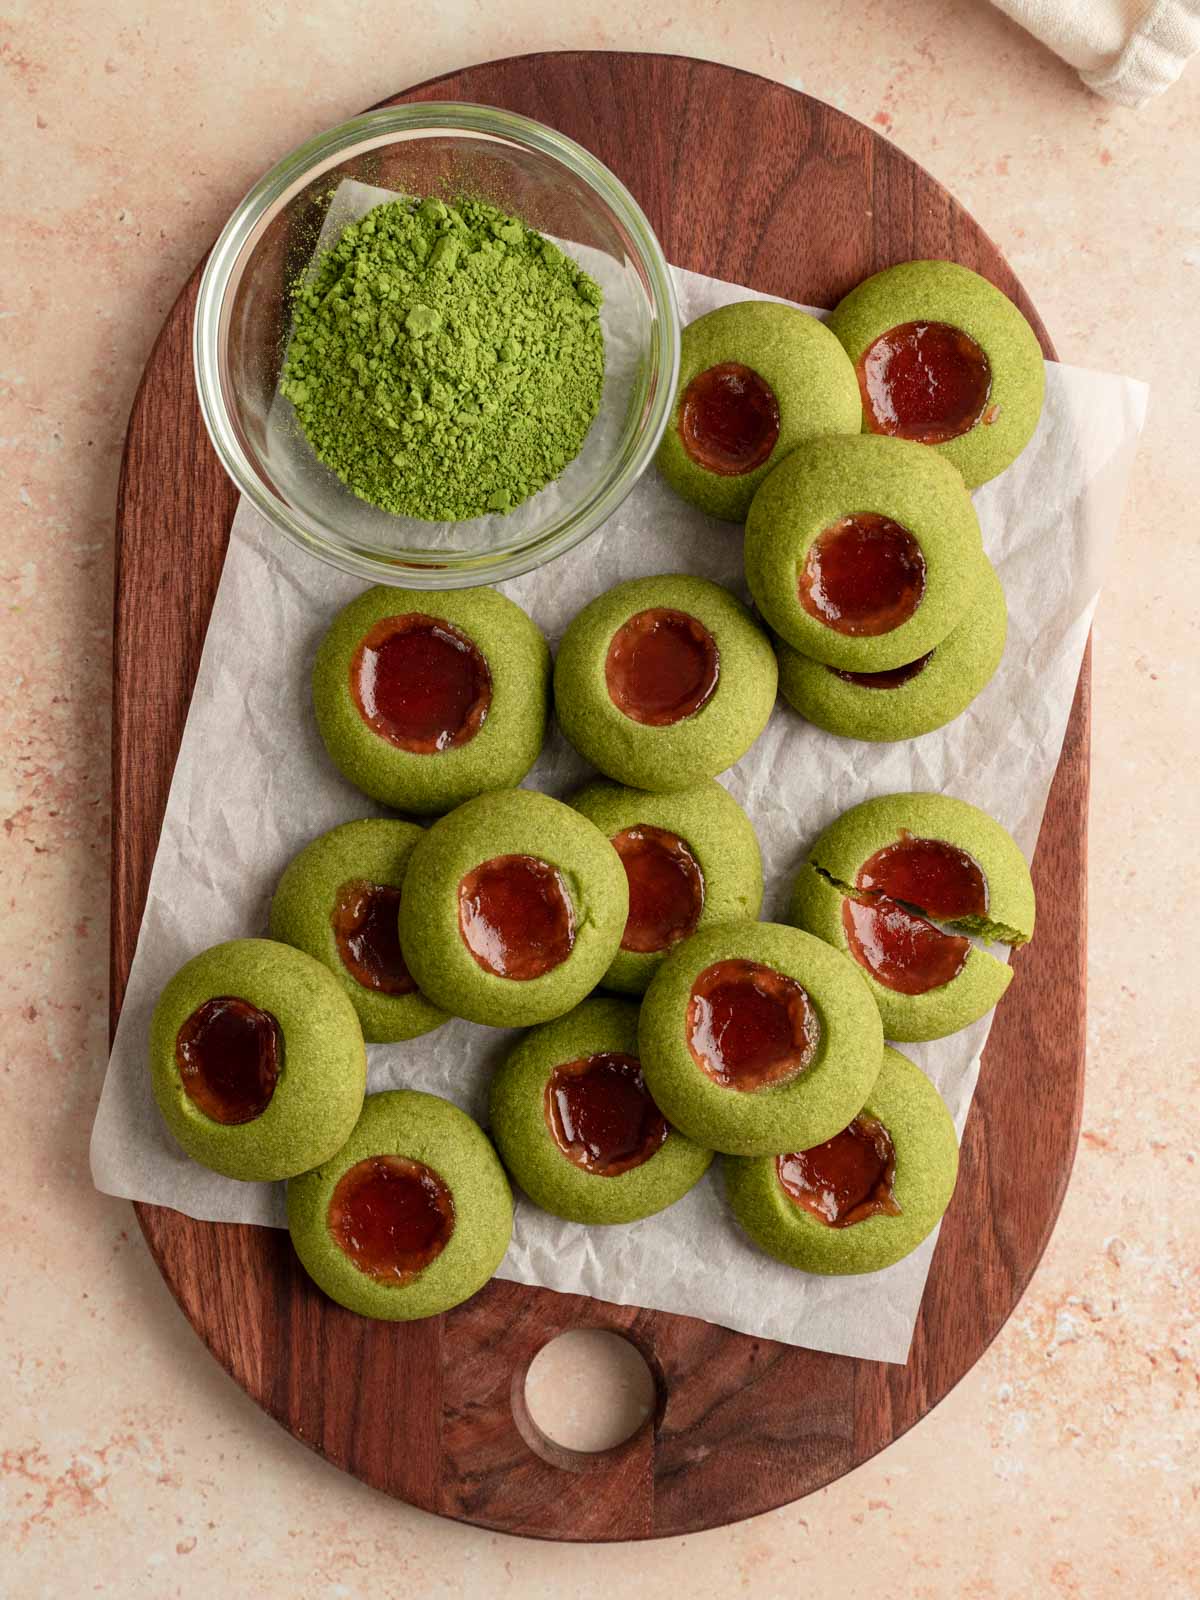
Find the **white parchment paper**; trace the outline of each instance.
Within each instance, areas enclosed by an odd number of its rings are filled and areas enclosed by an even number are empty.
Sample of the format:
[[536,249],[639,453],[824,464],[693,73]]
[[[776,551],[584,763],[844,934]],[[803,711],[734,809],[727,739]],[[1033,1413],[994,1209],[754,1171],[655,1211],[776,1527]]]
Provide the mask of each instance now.
[[[158,992],[181,963],[213,942],[264,932],[272,889],[289,858],[319,832],[377,810],[340,777],[324,755],[311,714],[308,683],[314,649],[332,617],[362,586],[285,543],[244,501],[237,512],[172,785],[130,979],[92,1136],[92,1178],[105,1193],[167,1205],[201,1219],[284,1225],[283,1187],[226,1180],[189,1161],[167,1134],[153,1102],[146,1063],[146,1032]],[[976,803],[999,819],[1031,856],[1060,749],[1105,561],[1113,539],[1148,393],[1137,381],[1049,364],[1045,410],[1036,437],[1015,465],[975,495],[988,553],[1000,572],[1010,611],[1008,646],[997,676],[967,712],[949,727],[905,744],[875,746],[836,738],[807,725],[781,701],[757,745],[722,780],[753,818],[762,844],[768,888],[763,917],[778,917],[809,840],[841,811],[870,796],[911,789],[942,791]],[[822,1279],[794,1272],[756,1251],[724,1212],[719,1162],[697,1188],[667,1212],[626,1227],[588,1228],[555,1220],[522,1199],[500,1277],[706,1319],[751,1334],[854,1356],[904,1362],[936,1237],[895,1267],[867,1277]],[[574,552],[501,587],[531,613],[555,646],[569,620],[589,598],[625,578],[664,572],[692,571],[725,584],[744,597],[740,532],[687,507],[650,470],[607,524]],[[442,1094],[482,1119],[489,1075],[513,1034],[456,1020],[421,1040],[370,1048],[369,1089],[411,1086]],[[961,1133],[990,1024],[987,1019],[950,1039],[905,1048],[942,1091]],[[555,728],[526,784],[563,797],[590,773]],[[675,270],[683,320],[753,294],[737,286]]]

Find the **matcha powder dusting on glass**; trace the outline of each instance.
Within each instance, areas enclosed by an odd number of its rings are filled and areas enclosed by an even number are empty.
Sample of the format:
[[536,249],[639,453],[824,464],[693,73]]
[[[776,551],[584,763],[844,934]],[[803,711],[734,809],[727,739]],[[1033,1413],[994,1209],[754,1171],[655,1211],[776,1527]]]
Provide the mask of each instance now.
[[599,287],[566,254],[522,222],[482,202],[466,199],[452,206],[430,199],[387,201],[347,228],[295,292],[293,328],[280,385],[315,453],[358,496],[392,513],[430,520],[459,520],[512,508],[552,480],[577,455],[599,408],[605,370]]

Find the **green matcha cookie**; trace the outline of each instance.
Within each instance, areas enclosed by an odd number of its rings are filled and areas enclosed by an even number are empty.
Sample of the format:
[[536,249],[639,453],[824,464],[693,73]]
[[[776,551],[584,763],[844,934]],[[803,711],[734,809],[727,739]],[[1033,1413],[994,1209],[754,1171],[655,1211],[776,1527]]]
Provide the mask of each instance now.
[[951,261],[927,260],[900,264],[872,276],[841,300],[828,324],[854,364],[861,388],[864,431],[896,435],[934,447],[952,463],[972,489],[999,474],[1022,452],[1036,428],[1044,399],[1045,367],[1037,337],[1015,305],[986,279]]
[[330,757],[344,776],[364,793],[392,808],[423,815],[443,813],[479,793],[519,785],[541,750],[546,724],[550,658],[545,638],[521,608],[494,590],[408,591],[382,586],[368,590],[339,612],[317,651],[312,682],[315,717]]
[[447,1100],[405,1089],[371,1095],[344,1146],[321,1166],[289,1182],[287,1193],[288,1226],[298,1257],[311,1278],[330,1298],[360,1315],[383,1320],[414,1320],[441,1314],[471,1297],[492,1277],[507,1250],[512,1228],[512,1197],[503,1169],[489,1141],[473,1120]]
[[539,792],[521,789],[477,797],[434,824],[414,846],[405,879],[399,919],[401,949],[410,972],[430,1001],[467,1020],[498,1026],[528,1026],[569,1012],[601,980],[616,953],[628,914],[628,889],[620,858],[600,830],[575,810]]
[[820,321],[793,306],[750,301],[719,308],[696,319],[682,333],[679,383],[674,411],[655,459],[665,479],[680,496],[708,513],[731,522],[743,522],[755,491],[767,474],[796,445],[819,435],[858,433],[863,422],[855,371],[838,342]]
[[908,664],[946,639],[974,603],[986,571],[979,526],[971,499],[957,471],[934,452],[906,441],[869,434],[817,440],[797,448],[768,478],[756,495],[746,523],[745,576],[759,609],[779,636],[810,659],[845,670],[875,673]]
[[603,979],[604,987],[625,994],[642,994],[672,945],[714,922],[734,922],[758,917],[763,897],[762,857],[753,823],[730,793],[713,779],[673,794],[647,794],[643,789],[624,789],[613,783],[592,783],[571,798],[570,804],[592,821],[617,849],[629,881],[629,915],[617,954]]
[[885,1037],[900,1041],[928,1040],[951,1034],[977,1020],[994,1006],[1011,981],[1011,967],[969,941],[972,936],[1019,946],[1031,938],[1034,922],[1034,894],[1028,867],[1012,837],[987,814],[960,800],[938,794],[913,793],[884,796],[864,802],[841,815],[815,841],[796,881],[788,919],[856,960],[881,1013]]
[[696,1142],[728,1154],[755,1155],[810,1147],[842,1130],[861,1107],[881,1065],[882,1037],[878,1012],[853,962],[816,940],[785,926],[745,921],[713,925],[680,944],[666,957],[647,990],[639,1022],[638,1045],[648,1088],[664,1116]]
[[696,576],[666,575],[624,582],[593,600],[570,622],[559,648],[554,679],[556,713],[566,737],[587,760],[618,782],[653,792],[674,792],[726,770],[744,755],[767,723],[775,701],[778,669],[771,646],[745,609],[726,589]]
[[1002,658],[1007,630],[1007,611],[1001,583],[989,563],[980,588],[964,617],[942,642],[915,662],[880,674],[847,674],[802,655],[780,640],[778,647],[781,693],[794,709],[815,725],[840,736],[878,742],[910,739],[938,729],[958,717],[991,680]]
[[763,1251],[788,1265],[810,1273],[828,1275],[861,1274],[889,1267],[913,1251],[939,1222],[953,1196],[959,1163],[954,1124],[937,1090],[910,1060],[885,1046],[882,1068],[859,1116],[834,1139],[816,1149],[795,1154],[725,1159],[726,1195],[736,1219]]
[[302,951],[266,939],[239,939],[212,947],[186,963],[164,987],[150,1025],[149,1061],[155,1098],[168,1128],[188,1156],[224,1176],[249,1181],[271,1181],[306,1171],[339,1150],[363,1107],[367,1056],[354,1008],[330,971]]
[[566,1220],[592,1224],[626,1223],[647,1217],[671,1205],[691,1189],[709,1167],[712,1153],[670,1128],[646,1090],[637,1054],[638,1007],[620,1000],[589,999],[568,1014],[527,1033],[505,1059],[492,1080],[490,1122],[493,1137],[512,1177],[540,1208]]
[[372,1043],[403,1041],[427,1032],[447,1021],[447,1014],[426,1000],[407,971],[399,946],[398,915],[401,888],[409,857],[423,830],[414,824],[393,819],[371,819],[341,824],[313,841],[296,856],[282,874],[270,910],[270,935],[307,953],[332,971],[353,1003],[366,1041]]

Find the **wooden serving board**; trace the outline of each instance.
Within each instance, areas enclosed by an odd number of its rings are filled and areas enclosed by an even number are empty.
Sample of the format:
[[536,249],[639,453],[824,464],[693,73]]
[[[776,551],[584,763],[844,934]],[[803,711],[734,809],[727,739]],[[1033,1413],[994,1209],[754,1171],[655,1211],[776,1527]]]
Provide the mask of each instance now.
[[[161,1207],[134,1208],[157,1263],[190,1322],[235,1381],[296,1437],[369,1484],[427,1510],[511,1533],[579,1541],[668,1536],[728,1523],[796,1499],[848,1472],[924,1416],[978,1359],[1016,1305],[1044,1249],[1065,1191],[1078,1131],[1083,1073],[1089,665],[1085,661],[1033,868],[1039,903],[1038,940],[1014,957],[1015,979],[995,1021],[964,1137],[959,1188],[943,1227],[906,1367],[831,1356],[748,1337],[694,1320],[496,1281],[452,1314],[414,1326],[367,1322],[327,1301],[305,1278],[284,1231],[198,1222]],[[1018,303],[1053,356],[1043,324],[997,249],[939,183],[867,127],[810,98],[744,72],[681,57],[585,52],[526,56],[471,68],[424,84],[396,99],[490,102],[548,123],[588,146],[624,180],[644,207],[672,263],[807,303],[830,305],[867,274],[910,257],[950,257],[988,276]],[[169,315],[146,368],[129,424],[117,515],[111,1015],[114,1027],[126,985],[167,794],[237,498],[205,436],[193,386],[190,340],[199,266]],[[659,1388],[656,1415],[625,1444],[596,1456],[574,1454],[541,1440],[523,1405],[524,1373],[537,1350],[560,1330],[604,1326],[627,1335],[647,1359]]]

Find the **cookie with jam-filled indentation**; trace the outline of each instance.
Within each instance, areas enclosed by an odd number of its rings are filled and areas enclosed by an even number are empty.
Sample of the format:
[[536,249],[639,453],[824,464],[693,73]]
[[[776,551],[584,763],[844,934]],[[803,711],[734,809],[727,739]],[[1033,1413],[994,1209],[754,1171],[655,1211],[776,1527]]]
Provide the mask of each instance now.
[[430,1002],[468,1020],[496,1026],[529,1026],[569,1012],[600,981],[616,953],[628,915],[627,879],[615,849],[595,825],[575,810],[539,792],[522,789],[478,797],[433,824],[414,845],[404,883],[399,916],[401,950],[410,972]]
[[753,1155],[808,1147],[839,1132],[860,1108],[879,1068],[883,1038],[878,1011],[854,963],[819,940],[785,926],[745,921],[716,924],[686,939],[666,957],[646,992],[639,1024],[639,1049],[649,1091],[668,1120],[696,1142],[726,1153]]
[[1000,581],[988,562],[983,581],[969,609],[942,642],[909,664],[879,673],[852,673],[814,661],[779,640],[780,690],[786,701],[811,723],[839,736],[877,742],[905,740],[936,730],[960,716],[993,678],[1003,654],[1007,629],[1007,609]]
[[633,995],[642,993],[667,952],[681,939],[714,922],[758,918],[763,891],[761,850],[751,820],[723,787],[712,779],[688,790],[657,795],[604,782],[593,783],[572,796],[569,803],[598,826],[612,842],[622,860],[629,883],[630,911],[620,948],[602,982],[604,987]]
[[903,440],[871,435],[825,438],[800,446],[768,477],[756,495],[746,523],[745,576],[759,609],[780,638],[811,659],[847,671],[878,672],[909,664],[946,638],[973,605],[987,570],[978,520],[964,483],[955,469],[934,452]]
[[367,819],[342,824],[312,841],[292,860],[280,878],[270,909],[270,935],[320,960],[338,979],[357,1012],[364,1037],[370,1044],[403,1041],[431,1031],[447,1020],[447,1014],[422,996],[403,959],[399,943],[398,917],[403,881],[409,857],[422,832],[417,825],[395,819]]
[[819,320],[793,306],[747,301],[716,309],[694,320],[682,331],[679,381],[674,409],[656,456],[657,466],[677,494],[713,516],[732,522],[744,522],[752,497],[765,476],[798,444],[818,435],[861,431],[861,407],[854,370],[838,341]]
[[687,575],[665,575],[624,582],[593,600],[570,622],[559,648],[554,673],[555,709],[565,735],[581,754],[607,776],[632,787],[655,792],[672,792],[690,787],[727,769],[745,754],[768,721],[775,699],[779,671],[768,639],[733,595],[715,583]]
[[444,1099],[410,1089],[369,1095],[350,1136],[334,1156],[287,1184],[288,1227],[298,1256],[307,1273],[330,1298],[360,1315],[383,1320],[415,1320],[440,1314],[472,1296],[492,1277],[507,1249],[512,1229],[512,1197],[502,1166],[488,1139],[469,1116]]
[[547,717],[550,656],[544,636],[520,607],[494,590],[408,591],[380,585],[363,593],[337,615],[318,649],[311,681],[317,725],[330,757],[345,777],[364,793],[394,809],[422,815],[442,814],[479,793],[519,785],[541,750]]
[[810,1273],[829,1275],[858,1274],[881,1270],[909,1255],[936,1226],[951,1201],[957,1177],[958,1149],[953,1122],[937,1090],[911,1060],[885,1046],[881,1070],[857,1117],[833,1139],[811,1150],[748,1158],[725,1158],[726,1195],[735,1218],[760,1248],[785,1264]]
[[366,1055],[358,1018],[345,992],[327,968],[299,949],[267,939],[238,939],[212,947],[187,962],[164,987],[151,1020],[148,1058],[155,1098],[169,1130],[188,1156],[224,1176],[251,1181],[279,1180],[314,1166],[338,1149],[357,1119],[365,1091]]
[[588,999],[566,1015],[525,1034],[506,1057],[491,1082],[490,1128],[503,1160],[514,1180],[540,1208],[568,1220],[595,1225],[632,1222],[667,1208],[692,1188],[709,1166],[712,1154],[669,1125],[646,1088],[637,1046],[638,1007],[622,1000]]
[[861,970],[881,1014],[885,1037],[902,1042],[941,1038],[975,1022],[996,1004],[1012,979],[1011,968],[971,939],[1020,946],[1032,937],[1036,905],[1028,866],[1017,844],[1000,824],[973,805],[942,794],[911,793],[876,797],[844,813],[815,840],[798,875],[789,906],[789,920],[848,955]]
[[900,264],[877,273],[852,290],[833,311],[828,326],[844,347],[856,371],[862,399],[864,431],[907,438],[935,449],[956,467],[969,487],[974,488],[1002,472],[1023,450],[1035,431],[1044,400],[1045,365],[1036,335],[1011,300],[987,280],[953,261],[922,260]]

